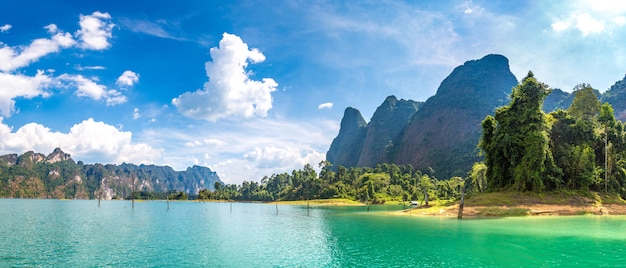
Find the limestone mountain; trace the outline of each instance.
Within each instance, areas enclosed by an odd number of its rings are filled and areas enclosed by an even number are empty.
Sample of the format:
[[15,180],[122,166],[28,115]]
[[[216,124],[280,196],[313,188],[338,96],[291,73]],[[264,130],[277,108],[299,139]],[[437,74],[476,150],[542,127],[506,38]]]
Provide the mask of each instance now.
[[[437,171],[437,176],[443,178],[455,175],[464,176],[473,163],[480,160],[475,149],[480,136],[480,123],[486,115],[492,114],[496,108],[508,103],[508,96],[518,81],[509,69],[508,59],[500,55],[488,55],[479,60],[469,61],[455,69],[441,84],[436,94],[423,103],[402,100],[394,102],[395,97],[388,97],[378,109],[367,126],[365,137],[352,138],[346,137],[348,131],[344,129],[345,114],[338,137],[333,142],[326,158],[334,165],[353,166],[373,166],[378,163],[412,164],[415,168],[424,169],[430,167]],[[351,154],[361,152],[356,161],[345,154],[341,157],[336,157],[337,152],[344,152],[351,149]],[[358,129],[361,136],[364,128],[362,124]],[[364,141],[362,146],[358,146],[360,140]],[[356,147],[345,147],[350,144]],[[338,139],[345,142],[337,143]],[[354,126],[351,131],[355,133]]]
[[419,108],[421,103],[410,100],[398,99],[394,96],[389,96],[385,100],[377,109],[373,115],[369,123],[366,123],[361,114],[357,109],[350,107],[345,110],[338,136],[333,141],[327,154],[327,160],[333,164],[347,166],[372,166],[377,163],[388,162],[393,156],[393,145],[404,130],[411,118]]
[[352,166],[356,166],[361,154],[365,137],[367,133],[367,124],[365,120],[357,109],[350,107],[346,108],[340,125],[340,129],[337,137],[333,140],[329,150],[327,153],[326,158],[329,162],[350,167]]
[[558,89],[552,89],[550,93],[544,101],[543,107],[543,111],[547,113],[560,109],[565,110],[570,106],[573,100],[574,95],[570,93],[562,91],[563,90],[556,88]]
[[184,171],[174,171],[171,167],[167,166],[123,164],[119,165],[105,164],[85,164],[80,161],[76,164],[70,155],[57,148],[48,156],[30,151],[18,156],[17,154],[9,154],[0,156],[0,197],[43,198],[89,199],[100,198],[107,199],[128,197],[133,190],[160,193],[175,191],[185,192],[189,194],[197,194],[199,190],[204,189],[212,190],[216,182],[222,183],[217,174],[206,167],[194,166]]
[[499,55],[487,55],[481,59],[469,61],[455,68],[449,76],[443,80],[435,95],[428,99],[412,119],[398,143],[400,145],[394,162],[400,164],[411,164],[415,167],[422,168],[432,167],[436,172],[438,177],[445,178],[452,176],[464,176],[471,167],[473,163],[481,160],[477,154],[476,147],[481,133],[480,126],[481,121],[488,115],[493,113],[496,107],[506,104],[512,88],[517,84],[517,80],[510,70],[507,57]]
[[602,96],[601,101],[603,102],[607,102],[611,104],[613,108],[615,113],[616,119],[623,121],[626,121],[626,75],[623,79],[618,81],[607,90]]
[[413,115],[417,112],[421,103],[410,100],[398,99],[394,96],[388,96],[385,100],[376,110],[367,126],[367,132],[363,144],[360,156],[356,166],[373,166],[378,163],[390,162],[393,158],[393,152],[394,144],[405,129]]

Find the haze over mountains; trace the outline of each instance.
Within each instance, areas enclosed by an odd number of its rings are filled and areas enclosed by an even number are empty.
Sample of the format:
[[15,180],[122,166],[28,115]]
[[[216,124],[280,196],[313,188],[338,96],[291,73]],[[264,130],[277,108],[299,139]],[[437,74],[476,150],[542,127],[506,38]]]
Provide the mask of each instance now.
[[[346,108],[338,135],[333,141],[328,151],[326,159],[336,166],[340,165],[348,167],[372,167],[380,163],[410,164],[415,168],[423,170],[433,169],[437,178],[446,179],[452,176],[465,176],[473,164],[482,160],[476,149],[480,136],[480,123],[486,116],[494,113],[495,109],[508,103],[511,90],[518,83],[517,79],[510,70],[508,58],[492,54],[477,60],[468,61],[454,69],[450,75],[441,83],[436,94],[422,103],[409,100],[399,100],[394,96],[388,96],[378,108],[368,124],[357,109],[350,107]],[[622,120],[626,119],[626,76],[603,94],[597,93],[602,101],[612,104],[616,114],[616,118]],[[555,88],[545,101],[544,108],[546,112],[569,107],[573,99],[573,94]]]

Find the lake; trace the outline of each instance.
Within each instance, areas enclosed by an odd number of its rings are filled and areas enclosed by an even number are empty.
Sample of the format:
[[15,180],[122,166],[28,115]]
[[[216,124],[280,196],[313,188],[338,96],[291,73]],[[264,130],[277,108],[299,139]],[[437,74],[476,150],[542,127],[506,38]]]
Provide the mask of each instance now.
[[101,201],[100,208],[96,200],[36,200],[0,199],[0,267],[24,267],[41,266],[64,267],[353,267],[518,267],[575,266],[584,267],[623,266],[626,262],[626,216],[521,217],[490,219],[463,219],[416,216],[393,216],[384,211],[402,207],[373,206],[370,213],[365,207],[313,207],[269,204],[170,202],[169,211],[165,201],[136,202],[133,209],[130,201]]

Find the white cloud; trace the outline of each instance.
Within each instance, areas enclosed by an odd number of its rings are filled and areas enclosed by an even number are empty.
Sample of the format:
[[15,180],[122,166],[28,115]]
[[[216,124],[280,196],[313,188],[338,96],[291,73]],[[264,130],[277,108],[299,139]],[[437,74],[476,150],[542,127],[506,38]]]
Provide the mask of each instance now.
[[8,24],[4,24],[6,25],[0,26],[0,32],[8,32],[12,27],[12,25]]
[[49,39],[43,38],[33,40],[31,44],[25,47],[17,46],[19,47],[11,47],[0,43],[0,71],[8,72],[28,65],[38,60],[42,57],[51,53],[59,52],[61,48],[65,48],[73,46],[76,43],[69,33],[58,32]]
[[116,84],[121,87],[130,87],[132,86],[139,81],[139,75],[132,71],[128,70],[127,70],[117,79]]
[[80,97],[87,97],[92,99],[97,100],[105,99],[108,106],[112,106],[127,102],[127,98],[118,91],[116,90],[107,90],[106,86],[96,83],[96,82],[81,75],[75,75],[63,74],[58,77],[58,80],[62,83],[64,82],[77,88],[76,95]]
[[221,118],[233,116],[248,118],[255,116],[265,117],[272,106],[272,99],[271,92],[275,91],[278,85],[272,78],[263,78],[260,82],[249,78],[250,73],[245,70],[249,62],[258,63],[265,60],[264,55],[256,49],[249,50],[248,46],[236,35],[224,33],[218,47],[210,48],[211,60],[205,64],[206,73],[209,79],[204,85],[204,89],[193,92],[187,92],[172,100],[172,102],[183,115],[196,119],[201,119],[214,122]]
[[615,17],[613,20],[616,25],[620,26],[620,27],[625,25],[626,23],[626,17],[624,16],[617,16],[619,17]]
[[38,96],[48,97],[51,93],[44,91],[53,81],[53,79],[42,71],[38,71],[35,76],[27,76],[20,74],[11,74],[0,72],[0,116],[9,117],[14,112],[15,98],[20,97],[29,99]]
[[100,50],[107,49],[110,45],[108,39],[112,37],[112,30],[115,25],[110,22],[111,16],[107,13],[102,13],[97,11],[89,15],[80,15],[80,20],[79,22],[81,29],[76,32],[76,36],[82,42],[78,45],[83,49]]
[[93,66],[83,66],[79,64],[78,64],[74,66],[74,69],[79,71],[88,70],[105,70],[106,68],[107,67],[101,66],[97,66],[99,65]]
[[552,29],[557,32],[561,32],[570,28],[570,23],[566,21],[558,21],[556,22],[551,24]]
[[188,142],[185,143],[185,147],[192,148],[207,145],[213,147],[222,147],[224,146],[228,143],[219,139],[212,138],[210,139],[196,140]]
[[133,113],[133,119],[135,120],[139,118],[140,118],[139,108],[138,110],[138,108],[134,108]]
[[50,34],[55,34],[59,32],[58,26],[55,24],[50,24],[46,26],[44,26],[44,29],[47,29]]
[[161,150],[144,143],[133,143],[131,132],[122,131],[103,122],[95,121],[91,118],[74,125],[68,133],[54,132],[41,124],[33,123],[26,124],[13,133],[11,128],[2,122],[0,117],[0,151],[6,153],[13,153],[24,152],[32,150],[38,152],[47,153],[58,147],[71,154],[73,159],[82,160],[88,163],[98,162],[103,163],[120,163],[125,162],[139,164],[152,164],[161,157]]
[[141,33],[162,38],[177,40],[186,40],[182,37],[176,36],[169,31],[164,28],[168,28],[171,30],[172,25],[166,21],[162,20],[155,22],[150,21],[146,20],[136,19],[123,18],[119,20],[123,26],[136,33]]
[[331,109],[333,107],[333,103],[331,102],[326,102],[328,103],[323,103],[319,105],[318,104],[318,109]]
[[240,183],[244,180],[252,180],[259,181],[263,176],[287,172],[301,168],[308,163],[315,166],[322,160],[329,145],[339,128],[339,122],[335,120],[324,120],[290,121],[279,119],[260,118],[255,120],[233,121],[223,121],[218,129],[210,126],[214,125],[208,122],[197,122],[182,128],[152,129],[141,133],[142,140],[160,147],[167,151],[163,161],[177,170],[184,169],[191,163],[209,167],[218,173],[223,181],[227,183]]
[[299,148],[293,147],[284,147],[266,146],[262,148],[257,147],[253,150],[243,155],[243,158],[250,161],[253,161],[255,166],[259,168],[277,168],[281,169],[286,168],[293,168],[294,166],[301,167],[308,163],[312,163],[313,166],[325,159],[325,155],[316,151],[305,151]]
[[588,14],[581,14],[577,16],[576,17],[576,28],[582,32],[583,36],[585,36],[589,35],[591,33],[599,33],[603,32],[605,27],[603,22],[600,21],[593,18]]

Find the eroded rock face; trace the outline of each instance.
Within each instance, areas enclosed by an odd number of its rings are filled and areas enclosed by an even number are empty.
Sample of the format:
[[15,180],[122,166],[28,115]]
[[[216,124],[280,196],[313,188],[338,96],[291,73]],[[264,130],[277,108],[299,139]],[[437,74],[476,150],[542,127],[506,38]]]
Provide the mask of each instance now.
[[18,157],[18,155],[16,154],[8,154],[0,156],[0,163],[5,164],[8,166],[11,166],[16,165]]
[[349,167],[356,166],[361,154],[366,133],[367,133],[367,124],[360,111],[351,107],[345,109],[341,123],[339,132],[336,138],[334,139],[326,156],[326,160],[336,165],[341,165]]
[[51,163],[55,163],[64,161],[71,160],[71,158],[70,154],[64,153],[60,148],[56,148],[53,152],[46,157],[46,162]]

